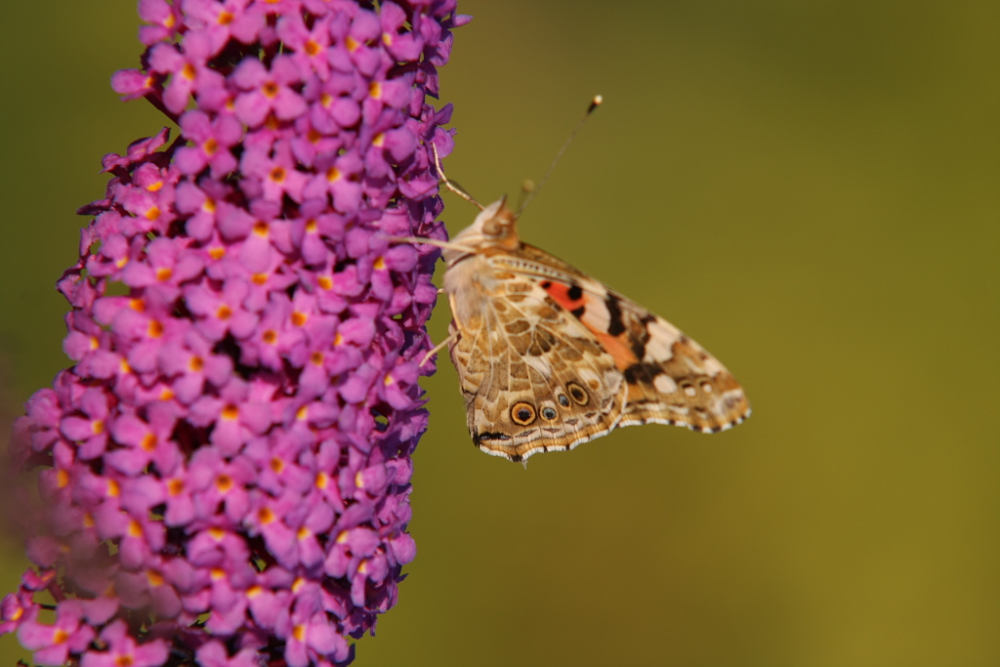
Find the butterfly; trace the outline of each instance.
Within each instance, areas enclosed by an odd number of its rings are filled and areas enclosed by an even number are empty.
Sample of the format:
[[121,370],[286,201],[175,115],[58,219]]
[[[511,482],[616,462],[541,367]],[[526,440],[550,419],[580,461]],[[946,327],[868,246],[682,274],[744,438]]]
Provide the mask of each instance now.
[[719,361],[673,325],[549,253],[521,241],[516,228],[517,217],[503,198],[484,207],[445,177],[435,150],[436,166],[445,186],[482,209],[471,225],[447,242],[413,238],[397,239],[441,246],[446,266],[443,291],[448,295],[452,314],[448,338],[425,357],[448,345],[467,409],[467,424],[474,444],[485,453],[523,462],[536,453],[568,450],[620,427],[652,423],[674,424],[709,434],[725,430],[746,420],[752,412],[742,387]]

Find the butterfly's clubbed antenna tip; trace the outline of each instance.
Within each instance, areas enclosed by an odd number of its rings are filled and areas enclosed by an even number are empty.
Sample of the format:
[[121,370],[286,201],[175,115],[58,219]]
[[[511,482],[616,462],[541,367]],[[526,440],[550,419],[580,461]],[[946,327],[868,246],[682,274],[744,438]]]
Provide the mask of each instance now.
[[530,179],[525,179],[522,183],[519,194],[518,203],[516,210],[521,212],[524,208],[525,199],[531,196],[536,188],[536,185],[534,181]]
[[459,185],[447,177],[442,167],[439,154],[436,145],[431,141],[431,146],[434,158],[434,162],[436,173],[445,187],[463,199],[471,203],[481,210],[485,207]]
[[600,94],[598,94],[593,97],[589,106],[587,110],[586,115],[590,114],[599,106],[603,103],[603,96]]

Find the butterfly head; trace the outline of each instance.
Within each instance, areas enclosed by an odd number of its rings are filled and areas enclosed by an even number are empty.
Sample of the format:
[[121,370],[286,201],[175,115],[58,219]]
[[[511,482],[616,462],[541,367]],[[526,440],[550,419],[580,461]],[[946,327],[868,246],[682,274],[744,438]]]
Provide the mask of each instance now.
[[[472,224],[457,235],[451,240],[457,245],[484,250],[490,248],[496,248],[506,250],[514,250],[518,248],[520,243],[516,228],[517,214],[508,207],[505,197],[485,207],[477,216]],[[446,250],[446,261],[448,254]]]

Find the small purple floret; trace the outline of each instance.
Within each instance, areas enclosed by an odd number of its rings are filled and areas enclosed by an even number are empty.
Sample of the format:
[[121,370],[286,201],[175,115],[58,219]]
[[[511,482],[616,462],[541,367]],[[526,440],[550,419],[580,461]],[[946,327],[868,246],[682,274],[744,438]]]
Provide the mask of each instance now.
[[179,137],[171,143],[166,129],[102,160],[110,179],[104,198],[80,210],[92,219],[81,235],[79,260],[57,283],[71,305],[63,348],[74,364],[31,398],[15,428],[14,461],[37,474],[41,506],[28,515],[30,568],[0,606],[0,633],[14,632],[39,664],[122,665],[343,665],[354,659],[352,640],[374,630],[376,617],[395,605],[402,567],[416,556],[408,529],[413,450],[427,423],[418,379],[433,368],[419,363],[431,346],[424,327],[437,295],[431,277],[437,249],[395,245],[388,236],[444,237],[431,145],[443,156],[451,151],[450,108],[435,109],[426,99],[438,95],[437,68],[447,62],[454,28],[468,20],[455,14],[455,0],[417,0],[360,4],[352,0],[140,0],[142,68],[115,73],[111,85],[126,99],[144,97],[178,125]]

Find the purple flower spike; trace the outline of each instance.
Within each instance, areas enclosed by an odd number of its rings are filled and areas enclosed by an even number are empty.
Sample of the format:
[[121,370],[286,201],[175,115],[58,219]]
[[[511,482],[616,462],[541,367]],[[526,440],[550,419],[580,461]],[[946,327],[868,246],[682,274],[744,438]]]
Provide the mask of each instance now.
[[431,279],[437,249],[393,245],[386,236],[444,237],[431,144],[443,155],[451,151],[450,110],[429,105],[438,90],[437,68],[447,61],[454,28],[468,20],[455,14],[455,0],[400,0],[378,3],[331,0],[140,0],[142,68],[115,73],[111,85],[126,99],[144,97],[179,127],[179,137],[171,143],[166,129],[102,160],[110,179],[105,198],[79,210],[93,219],[81,234],[79,261],[57,283],[71,305],[63,348],[74,364],[31,398],[15,428],[14,461],[37,474],[41,505],[25,519],[31,568],[0,606],[0,633],[15,633],[39,664],[120,665],[332,665],[352,662],[357,638],[374,630],[376,618],[395,604],[402,567],[416,556],[408,531],[411,456],[427,421],[418,379],[432,369],[419,363],[430,347],[424,326],[437,295]]

